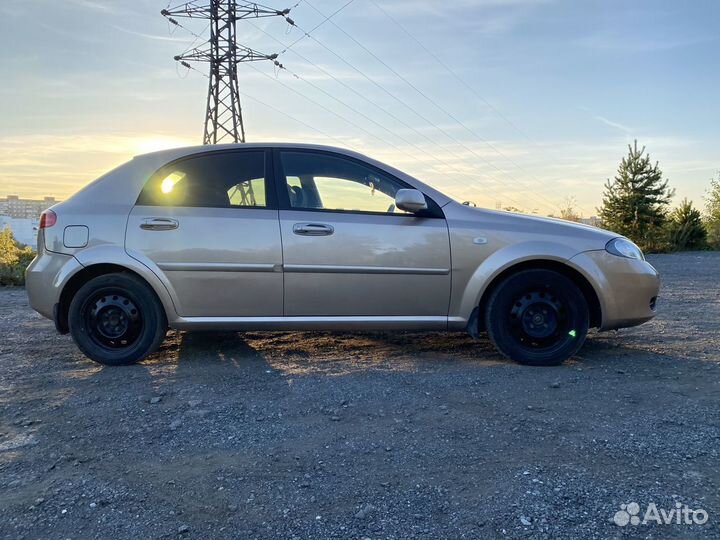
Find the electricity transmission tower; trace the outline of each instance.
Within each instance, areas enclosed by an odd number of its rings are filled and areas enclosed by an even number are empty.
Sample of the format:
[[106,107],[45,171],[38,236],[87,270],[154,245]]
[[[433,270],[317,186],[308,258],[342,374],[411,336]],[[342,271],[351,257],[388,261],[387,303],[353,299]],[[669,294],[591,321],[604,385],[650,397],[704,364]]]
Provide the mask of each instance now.
[[245,142],[245,136],[238,84],[237,65],[242,62],[269,60],[276,63],[277,54],[266,55],[236,42],[236,22],[241,19],[279,16],[283,17],[292,25],[292,21],[288,16],[290,9],[280,11],[254,3],[242,2],[235,0],[195,0],[170,8],[160,11],[173,25],[183,27],[174,17],[209,20],[210,38],[203,44],[173,58],[187,68],[191,68],[189,62],[209,62],[209,80],[204,130],[203,144],[215,144],[222,141]]

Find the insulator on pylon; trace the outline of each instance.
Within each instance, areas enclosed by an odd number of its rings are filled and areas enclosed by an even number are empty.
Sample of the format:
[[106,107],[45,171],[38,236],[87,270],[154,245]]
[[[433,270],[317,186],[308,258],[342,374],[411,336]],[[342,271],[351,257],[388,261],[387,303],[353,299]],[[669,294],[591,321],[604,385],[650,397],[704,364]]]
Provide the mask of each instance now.
[[[189,31],[176,19],[185,18],[205,19],[210,21],[208,26],[213,25],[206,48],[198,48],[174,57],[175,61],[187,69],[200,71],[193,67],[192,62],[206,62],[210,64],[207,76],[209,80],[203,142],[205,144],[214,144],[228,138],[234,142],[245,142],[245,134],[241,110],[236,67],[238,63],[261,60],[271,60],[277,69],[286,69],[277,59],[279,54],[266,55],[244,46],[238,46],[236,39],[236,23],[239,19],[265,17],[273,15],[285,18],[289,25],[295,26],[295,22],[289,16],[291,9],[276,10],[255,4],[242,2],[241,7],[238,0],[214,0],[206,1],[190,0],[178,6],[161,10],[161,15],[174,25]],[[203,39],[198,35],[190,32],[198,39]]]

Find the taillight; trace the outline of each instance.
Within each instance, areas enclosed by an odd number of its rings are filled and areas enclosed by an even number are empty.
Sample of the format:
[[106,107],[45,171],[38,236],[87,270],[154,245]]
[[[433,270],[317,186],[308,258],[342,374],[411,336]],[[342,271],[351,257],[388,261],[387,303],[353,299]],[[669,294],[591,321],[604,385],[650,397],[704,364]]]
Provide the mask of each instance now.
[[51,227],[55,225],[57,221],[57,216],[54,211],[50,210],[46,210],[41,213],[40,218],[39,229],[43,229]]

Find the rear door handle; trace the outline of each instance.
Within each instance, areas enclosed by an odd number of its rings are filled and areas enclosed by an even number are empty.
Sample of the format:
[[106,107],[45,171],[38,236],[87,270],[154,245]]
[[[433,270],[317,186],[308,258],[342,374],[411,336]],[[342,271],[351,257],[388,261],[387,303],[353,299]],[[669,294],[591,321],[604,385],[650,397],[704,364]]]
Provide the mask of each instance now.
[[334,234],[334,227],[328,224],[312,223],[296,223],[293,227],[293,233],[297,235],[308,236],[328,236]]
[[141,229],[148,230],[161,231],[177,229],[179,225],[178,220],[171,218],[156,217],[158,218],[150,218],[144,219],[140,226]]

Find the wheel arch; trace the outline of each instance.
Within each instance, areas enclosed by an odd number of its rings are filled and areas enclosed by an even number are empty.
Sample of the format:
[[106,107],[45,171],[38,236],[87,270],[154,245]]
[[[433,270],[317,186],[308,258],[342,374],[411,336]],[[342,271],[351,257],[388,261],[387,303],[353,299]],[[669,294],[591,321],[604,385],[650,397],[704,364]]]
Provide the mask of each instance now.
[[477,331],[482,331],[484,324],[484,314],[487,307],[487,303],[492,293],[507,277],[523,270],[538,269],[554,271],[572,280],[578,287],[588,303],[590,322],[590,328],[600,327],[602,323],[602,307],[599,296],[590,281],[578,270],[570,265],[560,261],[548,259],[532,259],[517,263],[505,268],[494,276],[484,290],[477,306],[477,316],[471,317],[471,322],[477,321]]
[[70,277],[64,285],[60,294],[55,315],[55,323],[58,330],[63,333],[67,333],[69,330],[68,318],[70,305],[74,296],[82,286],[90,280],[100,276],[115,273],[124,273],[132,275],[146,284],[150,288],[165,312],[167,320],[169,317],[168,306],[156,289],[146,278],[138,272],[126,266],[114,263],[97,263],[83,267]]

